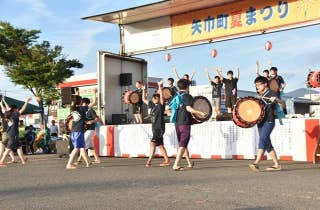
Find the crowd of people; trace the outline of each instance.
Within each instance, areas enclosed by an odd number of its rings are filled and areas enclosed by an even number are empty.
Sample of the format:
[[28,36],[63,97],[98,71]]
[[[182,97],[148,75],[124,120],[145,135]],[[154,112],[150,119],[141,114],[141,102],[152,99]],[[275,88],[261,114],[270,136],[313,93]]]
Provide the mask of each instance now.
[[[189,90],[195,71],[190,78],[186,73],[181,79],[175,67],[173,71],[177,78],[177,88],[174,84],[174,79],[170,77],[167,81],[172,96],[170,100],[164,102],[162,89],[163,87],[163,81],[158,81],[158,88],[149,101],[146,92],[146,86],[140,81],[135,82],[136,90],[140,98],[139,102],[133,105],[133,113],[138,124],[143,122],[142,114],[143,104],[147,105],[150,110],[153,137],[150,140],[150,152],[149,157],[146,163],[146,167],[151,167],[156,147],[158,147],[165,160],[159,166],[170,166],[170,163],[163,140],[163,136],[165,132],[165,126],[164,113],[170,114],[174,112],[175,117],[174,122],[179,146],[174,164],[171,169],[178,171],[185,170],[181,167],[180,162],[183,157],[187,160],[188,168],[192,168],[194,164],[189,157],[188,142],[189,144],[193,113],[203,117],[209,114],[196,109],[192,106],[194,101],[193,97],[189,94]],[[19,117],[24,111],[28,103],[31,99],[27,98],[24,104],[20,110],[14,105],[9,106],[3,97],[1,101],[1,129],[0,158],[0,166],[5,166],[9,163],[13,163],[17,162],[13,152],[16,150],[22,164],[25,164],[28,159],[24,156],[24,152],[29,152],[33,153],[42,149],[45,137],[58,137],[58,127],[53,120],[49,129],[43,127],[40,132],[36,135],[31,125],[26,127],[21,122],[19,127]],[[278,75],[278,71],[276,67],[271,67],[270,70],[264,70],[261,77],[259,73],[259,62],[255,62],[257,66],[256,73],[257,78],[254,81],[258,95],[264,104],[265,115],[262,120],[258,123],[259,141],[259,146],[257,158],[249,167],[255,171],[259,170],[259,163],[264,153],[268,152],[274,163],[268,170],[280,170],[281,168],[275,151],[271,142],[270,135],[275,125],[275,112],[277,104],[285,105],[282,100],[283,90],[286,85],[282,77]],[[83,159],[87,168],[93,163],[101,163],[100,159],[93,145],[93,137],[97,123],[104,124],[93,109],[96,102],[96,95],[92,102],[87,98],[83,98],[76,96],[71,105],[71,113],[70,136],[73,148],[66,165],[66,169],[75,169]],[[208,68],[204,69],[209,83],[212,87],[212,97],[211,104],[216,115],[221,114],[221,99],[223,84],[225,88],[225,103],[228,113],[231,113],[233,108],[237,102],[237,85],[240,74],[239,67],[237,67],[235,78],[232,70],[227,71],[227,78],[223,77],[222,70],[217,68],[214,69],[217,75],[212,80]],[[274,91],[270,89],[270,80],[275,80],[278,85],[278,89]],[[173,108],[172,104],[178,97],[181,101],[177,107]],[[90,151],[94,158],[92,162],[88,156],[87,151]],[[6,157],[10,155],[11,161],[5,163]],[[25,142],[25,151],[23,151],[21,142]]]
[[[266,150],[274,162],[273,166],[266,169],[269,170],[282,170],[275,151],[272,145],[270,137],[272,131],[275,125],[276,114],[278,106],[285,107],[285,103],[282,99],[283,95],[283,91],[286,85],[284,80],[278,73],[277,68],[270,65],[270,70],[264,69],[262,77],[259,72],[259,63],[257,60],[256,77],[254,83],[256,87],[256,91],[264,105],[265,114],[262,120],[258,123],[259,141],[259,146],[257,158],[249,167],[254,171],[259,171],[258,165]],[[173,72],[176,76],[178,80],[177,84],[178,90],[174,84],[174,79],[170,77],[167,81],[168,87],[171,91],[172,96],[171,100],[177,96],[181,96],[183,102],[178,111],[178,119],[175,123],[176,127],[176,132],[178,139],[179,147],[175,162],[173,165],[173,170],[183,170],[179,163],[183,155],[188,163],[188,167],[192,168],[193,164],[189,158],[189,153],[187,148],[190,137],[190,133],[192,121],[191,113],[200,112],[192,108],[193,98],[189,93],[189,87],[196,72],[193,72],[191,77],[185,73],[181,79],[176,68],[173,68]],[[163,142],[163,135],[165,131],[165,126],[163,118],[163,113],[170,113],[165,109],[166,105],[162,98],[162,91],[163,82],[158,83],[159,87],[158,92],[152,95],[152,100],[148,102],[145,92],[145,87],[141,81],[136,82],[137,91],[141,98],[141,102],[135,105],[140,109],[134,109],[134,113],[136,117],[136,123],[142,123],[142,101],[151,108],[153,137],[151,138],[149,159],[147,160],[146,167],[150,167],[152,158],[156,147],[158,146],[164,158],[164,162],[159,165],[164,166],[170,165]],[[236,66],[236,77],[232,70],[227,71],[227,78],[224,77],[221,69],[215,68],[216,76],[212,80],[208,68],[204,69],[209,83],[212,87],[212,95],[211,104],[216,116],[221,114],[221,99],[223,85],[225,88],[225,105],[227,109],[227,113],[231,114],[238,98],[237,94],[238,90],[237,86],[240,76],[239,66]],[[203,115],[208,114],[201,112],[197,114]],[[272,82],[276,82],[273,86],[277,87],[272,87]],[[170,102],[170,101],[167,102],[167,106]]]

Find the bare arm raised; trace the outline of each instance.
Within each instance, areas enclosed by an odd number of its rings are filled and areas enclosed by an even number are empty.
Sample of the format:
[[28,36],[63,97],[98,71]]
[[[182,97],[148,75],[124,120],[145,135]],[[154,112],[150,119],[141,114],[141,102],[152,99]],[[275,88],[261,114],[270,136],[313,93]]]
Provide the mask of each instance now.
[[142,92],[142,101],[147,105],[149,105],[149,101],[147,99],[146,93],[146,89],[145,85],[143,85],[141,86]]
[[24,112],[25,112],[26,109],[28,104],[32,99],[31,97],[28,97],[25,101],[24,105],[22,107],[19,111],[20,115],[21,114]]

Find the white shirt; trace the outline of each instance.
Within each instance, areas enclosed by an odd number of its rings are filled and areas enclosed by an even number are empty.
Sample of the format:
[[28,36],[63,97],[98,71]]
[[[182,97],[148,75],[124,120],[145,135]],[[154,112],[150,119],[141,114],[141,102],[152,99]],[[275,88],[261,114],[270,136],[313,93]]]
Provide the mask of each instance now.
[[58,134],[58,129],[57,125],[51,125],[50,130],[50,134],[54,134],[52,133]]

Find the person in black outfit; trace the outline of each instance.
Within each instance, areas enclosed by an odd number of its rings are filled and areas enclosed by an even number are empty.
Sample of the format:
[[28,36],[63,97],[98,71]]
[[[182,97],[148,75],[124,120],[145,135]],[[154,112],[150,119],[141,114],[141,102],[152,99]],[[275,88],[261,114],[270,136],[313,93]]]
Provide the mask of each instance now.
[[137,89],[134,91],[138,93],[139,97],[139,102],[137,104],[133,104],[133,113],[135,117],[135,118],[137,124],[141,124],[143,123],[142,114],[142,107],[143,103],[142,98],[142,87],[144,86],[142,82],[141,81],[137,81],[135,85]]
[[66,166],[66,169],[76,169],[76,167],[73,163],[76,157],[79,153],[79,151],[81,156],[82,156],[86,163],[86,167],[89,167],[91,163],[89,159],[85,150],[85,140],[84,138],[86,114],[87,108],[83,106],[81,106],[81,97],[77,95],[73,101],[72,102],[70,110],[72,111],[71,113],[73,118],[72,119],[72,124],[71,133],[70,137],[74,148],[70,154],[68,162]]
[[13,153],[13,150],[17,149],[17,152],[22,164],[25,164],[27,160],[28,159],[24,156],[21,143],[19,141],[19,118],[22,113],[26,110],[28,103],[29,102],[30,102],[32,98],[28,97],[25,101],[25,102],[21,109],[18,108],[17,105],[13,104],[9,106],[3,98],[3,101],[6,107],[6,109],[5,118],[8,124],[7,131],[6,129],[7,139],[8,140],[5,151],[0,161],[0,167],[5,166],[7,165],[4,162],[6,158],[6,157],[9,153]]
[[[220,114],[221,100],[221,91],[223,84],[221,81],[219,76],[215,76],[213,81],[212,79],[211,79],[208,68],[206,68],[206,72],[207,76],[209,82],[212,87],[212,99],[211,103],[216,116]],[[218,68],[215,68],[216,71],[218,71]]]
[[228,113],[232,113],[232,110],[236,102],[237,98],[237,85],[239,78],[240,74],[239,67],[237,67],[237,76],[235,77],[233,77],[233,71],[228,71],[227,74],[228,79],[223,77],[222,74],[222,72],[217,71],[217,72],[219,75],[225,86],[225,91],[226,99],[225,104],[228,111]]
[[170,162],[163,142],[163,136],[165,131],[165,127],[164,114],[165,108],[163,99],[162,94],[162,87],[163,81],[159,81],[158,84],[159,90],[159,94],[153,94],[152,99],[151,101],[148,101],[146,95],[144,86],[142,86],[143,94],[143,102],[151,108],[152,124],[152,130],[153,136],[150,143],[150,154],[146,164],[146,167],[150,167],[155,151],[156,147],[159,147],[161,153],[164,158],[164,162],[159,165],[162,166],[169,166]]
[[168,84],[169,89],[170,87],[172,98],[175,96],[178,91],[178,90],[174,85],[174,79],[172,78],[168,78],[167,82]]
[[188,80],[184,79],[180,79],[177,84],[179,89],[179,93],[177,94],[181,94],[181,97],[183,102],[180,106],[177,113],[177,118],[175,124],[176,131],[177,137],[179,143],[179,147],[175,161],[175,162],[172,169],[176,171],[180,171],[185,169],[183,167],[179,166],[179,164],[183,156],[185,157],[188,163],[188,168],[192,168],[194,163],[190,161],[189,154],[188,145],[190,138],[192,119],[192,115],[190,114],[197,114],[204,117],[208,114],[205,113],[197,110],[195,110],[192,106],[194,102],[193,98],[189,93],[189,89],[190,83]]
[[25,135],[24,139],[25,137],[26,148],[26,152],[30,152],[29,151],[33,154],[34,154],[34,149],[33,145],[36,138],[36,134],[33,131],[30,126],[26,126],[25,129]]
[[265,113],[264,117],[260,123],[258,123],[259,140],[259,144],[257,156],[255,161],[248,166],[254,171],[259,171],[259,167],[258,165],[261,159],[264,154],[266,150],[272,159],[274,164],[270,167],[265,170],[282,170],[277,157],[276,152],[273,147],[271,142],[270,135],[275,126],[275,113],[276,109],[275,107],[276,103],[280,103],[283,107],[284,102],[277,97],[277,93],[269,89],[268,84],[268,79],[262,76],[258,76],[254,82],[256,86],[257,91],[261,99],[264,104]]

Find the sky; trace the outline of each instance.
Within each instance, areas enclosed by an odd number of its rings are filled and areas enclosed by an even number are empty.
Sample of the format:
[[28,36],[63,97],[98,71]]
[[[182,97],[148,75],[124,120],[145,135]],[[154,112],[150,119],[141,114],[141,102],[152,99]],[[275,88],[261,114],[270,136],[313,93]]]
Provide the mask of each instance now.
[[[320,70],[320,25],[316,25],[292,30],[220,42],[184,48],[140,55],[136,56],[145,59],[148,63],[148,76],[164,78],[173,77],[172,66],[176,67],[181,75],[185,73],[191,74],[195,70],[195,79],[198,85],[208,84],[204,69],[208,66],[211,70],[211,75],[214,76],[213,67],[222,67],[223,71],[234,70],[238,64],[240,68],[240,77],[238,88],[244,90],[254,90],[253,81],[255,77],[255,61],[259,60],[261,70],[268,67],[268,61],[271,60],[273,65],[278,67],[279,74],[283,76],[287,83],[286,92],[304,87],[309,69],[314,70]],[[75,74],[80,74],[96,72],[96,54],[98,50],[108,51],[115,53],[119,53],[119,30],[117,25],[80,19],[84,17],[155,2],[151,0],[79,0],[70,0],[66,1],[60,0],[0,0],[0,20],[9,22],[16,27],[41,30],[40,41],[47,40],[53,45],[59,45],[64,47],[63,52],[70,59],[78,59],[85,65],[81,70],[75,70]],[[30,93],[11,83],[0,66],[0,92],[6,91],[7,95],[23,100]],[[271,51],[265,51],[264,46],[266,41],[272,41],[273,47]],[[212,49],[218,49],[218,55],[215,59],[211,57]],[[167,53],[172,54],[172,59],[169,63],[164,59]]]

